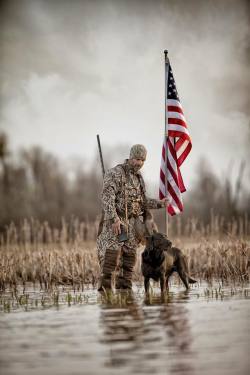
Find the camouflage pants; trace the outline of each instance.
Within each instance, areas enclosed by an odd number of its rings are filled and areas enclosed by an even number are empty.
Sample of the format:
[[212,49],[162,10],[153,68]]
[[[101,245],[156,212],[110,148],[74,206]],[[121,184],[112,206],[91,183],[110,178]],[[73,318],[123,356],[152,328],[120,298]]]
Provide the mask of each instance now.
[[116,286],[118,288],[132,288],[132,279],[133,271],[136,260],[136,251],[140,241],[137,236],[135,231],[134,222],[133,218],[129,220],[128,231],[128,240],[119,244],[117,237],[112,230],[112,224],[108,221],[104,221],[103,229],[97,239],[97,249],[98,257],[100,268],[101,276],[104,276],[110,279],[115,270],[118,270],[118,276]]

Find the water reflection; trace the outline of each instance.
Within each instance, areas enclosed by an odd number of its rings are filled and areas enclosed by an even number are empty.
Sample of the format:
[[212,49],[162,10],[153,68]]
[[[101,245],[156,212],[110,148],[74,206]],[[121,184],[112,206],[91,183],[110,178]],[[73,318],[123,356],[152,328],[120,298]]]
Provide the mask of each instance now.
[[[25,375],[29,374],[92,375],[100,374],[105,375],[151,374],[158,375],[166,374],[195,375],[219,374],[224,375],[241,375],[249,373],[249,300],[250,290],[246,288],[232,289],[231,286],[208,291],[207,286],[191,289],[189,293],[181,292],[178,286],[171,286],[171,293],[161,300],[159,289],[154,289],[152,297],[144,300],[144,291],[139,287],[134,295],[112,295],[106,299],[95,291],[88,291],[80,298],[71,291],[72,302],[47,309],[41,305],[25,313],[19,306],[19,311],[0,314],[0,365],[2,372],[7,375],[16,374]],[[67,299],[71,296],[66,293]],[[74,303],[78,300],[84,302]]]
[[141,308],[134,297],[133,292],[126,295],[126,307],[121,307],[112,303],[112,305],[107,303],[101,305],[100,323],[103,333],[101,338],[101,342],[107,344],[109,349],[109,358],[106,363],[107,366],[118,367],[125,365],[129,359],[134,353],[136,349],[140,347],[141,343],[140,341],[143,330],[143,313]]
[[165,298],[159,296],[155,296],[142,302],[137,300],[133,294],[130,294],[126,306],[113,305],[106,303],[101,305],[100,324],[102,333],[99,340],[109,348],[108,357],[105,362],[105,366],[115,368],[122,368],[126,369],[128,373],[152,373],[156,374],[163,373],[194,374],[192,363],[196,354],[192,350],[192,336],[190,326],[188,319],[188,311],[182,302],[187,301],[189,297],[188,293],[182,293],[175,295],[170,295]]

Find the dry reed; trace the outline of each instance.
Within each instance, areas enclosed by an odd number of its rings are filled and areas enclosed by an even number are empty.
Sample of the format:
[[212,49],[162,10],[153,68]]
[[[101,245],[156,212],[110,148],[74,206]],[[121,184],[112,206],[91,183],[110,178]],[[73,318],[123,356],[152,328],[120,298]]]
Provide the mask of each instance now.
[[[4,245],[0,246],[0,290],[4,290],[7,288],[15,288],[20,284],[27,285],[27,283],[39,283],[42,289],[49,289],[59,285],[71,285],[73,289],[84,289],[85,284],[90,284],[95,287],[98,279],[99,269],[96,252],[95,242],[89,242],[77,240],[73,244],[61,243],[41,244],[35,243],[30,243],[11,245]],[[249,281],[249,272],[248,274],[250,249],[248,241],[230,237],[223,241],[217,241],[200,238],[199,242],[191,243],[183,239],[175,240],[175,244],[183,249],[189,263],[190,273],[201,281],[204,280],[210,282],[214,279],[223,282],[239,282],[244,283]],[[140,254],[142,248],[138,252],[138,260],[134,274],[134,281],[142,281],[140,269]]]
[[[43,222],[32,218],[28,219],[24,219],[18,224],[10,223],[0,235],[0,246],[36,244],[38,246],[41,244],[71,244],[88,241],[95,241],[98,232],[99,218],[98,216],[95,221],[91,223],[87,220],[81,221],[76,217],[72,216],[68,222],[63,217],[59,228],[52,228],[47,221]],[[206,237],[222,240],[229,237],[250,238],[250,221],[248,215],[239,216],[228,221],[222,216],[215,215],[211,209],[210,218],[210,222],[206,225],[197,218],[191,217],[184,221],[181,216],[169,221],[169,231],[173,237],[191,237],[199,242],[201,238]]]
[[36,245],[31,244],[21,245],[11,245],[7,247],[1,247],[0,272],[0,289],[4,290],[7,286],[14,287],[21,283],[25,286],[27,282],[40,283],[41,288],[49,289],[56,285],[70,284],[73,288],[77,286],[84,288],[84,285],[90,283],[95,286],[98,273],[98,264],[96,254],[94,250],[94,246],[85,242],[69,246],[65,244],[60,244],[48,245],[44,244]]

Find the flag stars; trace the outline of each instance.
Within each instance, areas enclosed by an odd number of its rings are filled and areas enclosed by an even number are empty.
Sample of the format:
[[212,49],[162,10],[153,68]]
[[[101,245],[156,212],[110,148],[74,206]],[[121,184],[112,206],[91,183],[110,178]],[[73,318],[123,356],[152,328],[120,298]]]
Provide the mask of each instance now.
[[167,93],[168,99],[180,100],[179,99],[177,89],[175,84],[175,80],[174,79],[172,70],[170,66],[169,67],[168,81],[167,85],[168,85],[167,89]]

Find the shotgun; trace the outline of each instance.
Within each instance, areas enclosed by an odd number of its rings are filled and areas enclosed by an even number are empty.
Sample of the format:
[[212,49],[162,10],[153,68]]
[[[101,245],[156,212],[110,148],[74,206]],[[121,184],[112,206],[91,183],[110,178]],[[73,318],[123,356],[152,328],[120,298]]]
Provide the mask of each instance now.
[[[103,178],[104,178],[105,172],[104,162],[103,159],[101,146],[100,139],[99,135],[97,135],[97,140],[99,153],[101,165]],[[123,225],[121,225],[121,234],[118,235],[118,241],[121,242],[128,240],[127,230],[125,229]],[[104,219],[104,212],[102,209],[102,213],[99,225],[98,232],[98,237],[102,231],[103,227]]]
[[[99,153],[101,165],[103,178],[104,178],[105,173],[105,169],[103,159],[101,146],[99,134],[95,137],[97,137],[97,140]],[[99,236],[102,231],[104,219],[104,212],[102,208],[102,212],[101,217],[99,224],[97,237],[98,236]]]
[[99,152],[100,159],[102,171],[103,179],[105,174],[105,169],[103,159],[101,146],[100,142],[100,138],[98,134],[97,136],[97,140]]

